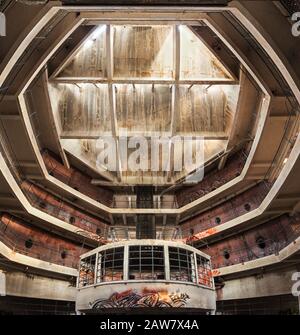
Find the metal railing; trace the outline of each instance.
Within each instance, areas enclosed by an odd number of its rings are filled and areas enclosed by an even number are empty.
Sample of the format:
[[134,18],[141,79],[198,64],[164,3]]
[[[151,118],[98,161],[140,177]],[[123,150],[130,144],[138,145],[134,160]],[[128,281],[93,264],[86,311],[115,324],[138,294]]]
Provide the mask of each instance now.
[[270,190],[273,184],[263,181],[249,189],[214,207],[192,218],[185,221],[182,226],[183,237],[189,241],[196,242],[198,238],[202,236],[205,230],[216,227],[229,221],[239,217],[258,208]]
[[[255,228],[255,234],[256,238],[246,232],[232,238],[232,240],[227,239],[218,246],[218,243],[210,245],[208,245],[200,250],[212,256],[211,259],[213,268],[218,268],[238,264],[272,255],[278,255],[279,252],[300,237],[300,216],[293,218],[289,218],[284,221],[282,217],[275,219]],[[273,226],[268,230],[264,229],[263,228],[271,224],[273,221],[277,224]],[[294,225],[293,229],[289,228],[292,222]]]
[[13,228],[11,228],[9,223],[5,225],[0,219],[0,238],[3,243],[8,247],[14,251],[31,257],[52,263],[74,268],[78,268],[79,255],[87,250],[81,247],[77,247],[77,251],[69,250],[64,248],[60,250],[60,244],[58,243],[59,239],[56,240],[56,247],[52,247],[50,242],[48,239],[48,243],[44,243],[33,235],[32,237],[32,233],[25,238],[21,233],[17,233]]

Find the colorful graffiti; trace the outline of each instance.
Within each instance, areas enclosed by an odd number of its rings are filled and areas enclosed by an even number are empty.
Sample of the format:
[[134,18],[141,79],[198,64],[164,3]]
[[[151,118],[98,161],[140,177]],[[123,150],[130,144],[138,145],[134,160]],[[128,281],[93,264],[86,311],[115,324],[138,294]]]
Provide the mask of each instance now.
[[107,299],[99,299],[90,304],[93,309],[116,308],[148,307],[155,308],[153,307],[160,308],[165,307],[180,308],[185,306],[190,298],[187,293],[169,293],[165,291],[149,291],[145,290],[141,293],[138,293],[132,290],[128,290],[120,293],[114,293]]
[[205,238],[209,236],[217,233],[218,231],[218,229],[216,228],[210,228],[202,232],[198,233],[183,240],[185,243],[189,243],[197,241]]

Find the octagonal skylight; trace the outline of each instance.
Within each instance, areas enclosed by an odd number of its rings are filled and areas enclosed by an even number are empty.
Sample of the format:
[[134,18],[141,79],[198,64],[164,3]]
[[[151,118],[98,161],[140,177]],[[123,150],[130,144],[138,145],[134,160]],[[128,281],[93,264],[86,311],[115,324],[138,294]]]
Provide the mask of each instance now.
[[[62,146],[70,153],[95,168],[97,153],[96,141],[101,136],[109,134],[117,139],[121,136],[143,135],[149,139],[153,133],[164,136],[205,136],[205,160],[209,159],[221,151],[225,149],[236,109],[239,92],[239,85],[222,63],[196,34],[191,27],[179,25],[98,25],[83,42],[75,54],[70,55],[69,59],[61,66],[60,70],[49,83],[49,89],[53,112],[58,121]],[[153,172],[144,171],[138,176],[143,183],[155,183]],[[127,184],[134,180],[131,173],[121,172]],[[164,183],[164,174],[155,173],[160,176],[160,182]],[[177,177],[183,175],[177,173]]]

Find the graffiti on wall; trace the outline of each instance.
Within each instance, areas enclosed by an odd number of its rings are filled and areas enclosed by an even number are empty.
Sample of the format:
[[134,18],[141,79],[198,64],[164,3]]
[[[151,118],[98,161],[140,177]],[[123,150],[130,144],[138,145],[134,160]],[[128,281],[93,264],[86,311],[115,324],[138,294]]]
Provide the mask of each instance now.
[[203,239],[209,236],[217,233],[218,231],[218,229],[216,228],[210,228],[202,232],[197,233],[192,236],[190,236],[184,239],[183,241],[186,243],[190,243],[195,242],[199,240]]
[[141,293],[137,293],[136,291],[130,290],[124,291],[120,293],[114,293],[107,299],[99,299],[91,303],[90,304],[92,309],[115,308],[121,308],[144,307],[154,307],[158,308],[165,307],[171,307],[176,308],[185,307],[185,306],[190,298],[187,293],[169,293],[165,291],[149,291],[146,289]]

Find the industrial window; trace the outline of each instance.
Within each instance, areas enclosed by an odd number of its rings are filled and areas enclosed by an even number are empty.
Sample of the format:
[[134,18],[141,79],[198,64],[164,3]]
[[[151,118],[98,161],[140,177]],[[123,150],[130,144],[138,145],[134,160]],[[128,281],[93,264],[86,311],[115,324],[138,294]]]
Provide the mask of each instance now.
[[82,259],[80,264],[79,279],[79,287],[83,287],[85,286],[94,284],[95,267],[96,259],[96,254],[92,255],[92,256]]
[[98,265],[97,270],[97,283],[102,282],[119,281],[123,280],[123,274],[124,252],[124,247],[120,247],[118,248],[114,248],[105,250],[99,253]]
[[129,280],[136,280],[140,279],[145,280],[154,279],[165,279],[164,254],[164,250],[163,246],[129,246]]
[[188,250],[180,248],[169,247],[170,272],[170,279],[173,280],[179,281],[196,282],[195,263],[194,257],[194,253]]
[[201,255],[196,254],[197,265],[198,277],[198,282],[200,285],[204,285],[209,287],[213,287],[213,280],[209,261],[203,257],[199,256]]

